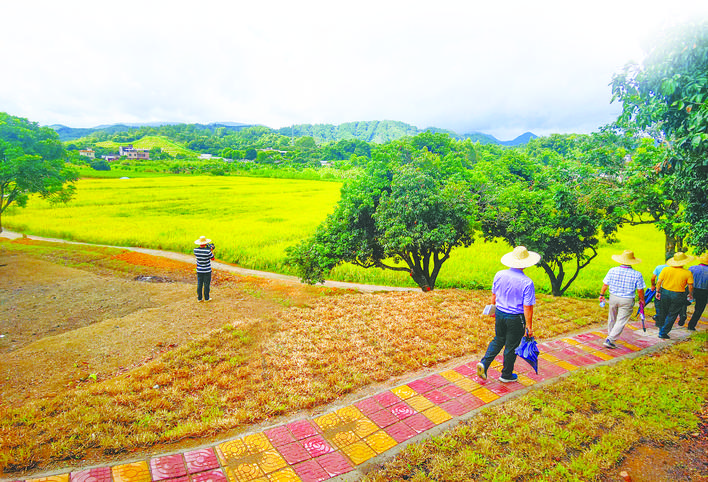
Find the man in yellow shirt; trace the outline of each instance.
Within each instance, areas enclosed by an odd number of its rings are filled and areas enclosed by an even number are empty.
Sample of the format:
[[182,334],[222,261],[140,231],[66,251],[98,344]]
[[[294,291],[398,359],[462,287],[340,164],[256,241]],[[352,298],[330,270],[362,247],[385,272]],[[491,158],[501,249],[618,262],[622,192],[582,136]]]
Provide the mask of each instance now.
[[[658,320],[659,328],[659,338],[665,339],[669,339],[668,333],[670,332],[676,319],[685,305],[687,300],[693,301],[693,285],[694,281],[692,272],[683,267],[695,258],[682,252],[677,252],[674,256],[667,261],[667,267],[662,270],[658,277],[656,298],[660,301],[662,308],[662,316],[665,315],[663,320]],[[688,287],[688,299],[685,292]]]

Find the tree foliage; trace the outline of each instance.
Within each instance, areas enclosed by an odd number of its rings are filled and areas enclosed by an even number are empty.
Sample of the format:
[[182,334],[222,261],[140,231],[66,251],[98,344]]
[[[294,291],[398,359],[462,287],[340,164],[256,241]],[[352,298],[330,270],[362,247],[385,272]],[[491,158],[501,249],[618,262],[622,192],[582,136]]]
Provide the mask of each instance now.
[[[26,119],[12,116],[5,113],[0,113],[0,216],[12,203],[24,208],[30,194],[36,193],[53,202],[67,202],[75,191],[73,182],[77,180],[77,175],[64,163],[65,151],[55,131],[47,127],[41,127]],[[3,226],[0,221],[0,232]]]
[[687,243],[701,250],[708,247],[708,177],[708,20],[698,24],[686,25],[666,31],[656,39],[643,63],[631,63],[612,79],[613,100],[620,100],[623,110],[616,123],[617,127],[635,135],[649,135],[668,146],[667,155],[656,165],[664,175],[675,176],[674,184],[679,198],[685,208],[682,215],[689,231]]
[[335,210],[317,230],[314,236],[289,250],[290,263],[296,266],[303,281],[311,283],[322,282],[326,273],[341,263],[348,262],[366,268],[374,267],[409,273],[418,286],[425,291],[432,290],[442,267],[455,247],[470,245],[473,239],[476,204],[465,178],[465,169],[456,157],[444,158],[425,149],[417,150],[409,142],[389,144],[375,153],[375,161],[369,164],[364,175],[344,185],[341,198]]

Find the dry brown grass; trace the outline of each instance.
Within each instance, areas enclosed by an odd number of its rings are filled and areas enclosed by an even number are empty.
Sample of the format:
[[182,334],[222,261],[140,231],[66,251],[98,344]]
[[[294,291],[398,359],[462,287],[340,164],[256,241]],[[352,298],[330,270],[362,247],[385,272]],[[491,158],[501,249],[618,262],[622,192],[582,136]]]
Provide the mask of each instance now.
[[[479,356],[493,334],[493,319],[480,314],[489,297],[489,292],[453,290],[364,294],[219,275],[217,286],[224,303],[184,303],[184,297],[194,286],[180,283],[162,285],[179,293],[178,297],[108,322],[151,320],[143,335],[167,325],[163,338],[147,357],[144,346],[136,363],[120,365],[124,368],[92,377],[89,370],[81,381],[42,396],[0,405],[0,470],[11,473],[44,468],[71,458],[94,462],[127,452],[146,450],[157,445],[196,443],[238,432],[248,425],[320,406],[377,382],[384,382],[460,357]],[[117,278],[142,274],[191,279],[192,267],[175,261],[110,251],[85,251],[25,242],[22,253],[65,262]],[[539,296],[534,326],[537,338],[548,338],[599,322],[603,315],[594,301]],[[179,322],[203,325],[202,333],[172,341]],[[96,341],[88,327],[63,333],[66,340]]]

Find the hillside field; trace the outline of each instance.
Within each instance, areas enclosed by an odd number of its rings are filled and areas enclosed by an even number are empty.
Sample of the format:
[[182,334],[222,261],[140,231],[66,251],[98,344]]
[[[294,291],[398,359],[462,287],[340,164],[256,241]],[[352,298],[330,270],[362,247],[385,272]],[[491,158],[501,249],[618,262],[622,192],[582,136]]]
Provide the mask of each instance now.
[[[285,264],[285,250],[311,234],[333,209],[340,195],[341,183],[331,182],[220,176],[165,176],[145,178],[117,179],[81,179],[76,197],[68,205],[52,206],[38,198],[32,198],[26,208],[11,207],[3,215],[3,229],[30,234],[118,246],[134,246],[190,253],[195,239],[203,234],[215,241],[217,259],[247,268],[293,274],[292,268]],[[596,297],[606,270],[615,265],[609,256],[631,248],[643,261],[638,267],[648,284],[654,266],[663,262],[664,235],[651,226],[623,228],[616,244],[601,243],[597,256],[572,285],[567,295]],[[451,259],[444,266],[437,283],[437,288],[489,288],[495,272],[502,267],[498,259],[511,248],[503,242],[486,243],[478,239],[471,247],[453,251]],[[336,280],[394,286],[416,286],[405,274],[344,265],[337,268],[330,277]],[[541,268],[535,267],[527,270],[541,292],[550,292],[550,286],[546,275]]]

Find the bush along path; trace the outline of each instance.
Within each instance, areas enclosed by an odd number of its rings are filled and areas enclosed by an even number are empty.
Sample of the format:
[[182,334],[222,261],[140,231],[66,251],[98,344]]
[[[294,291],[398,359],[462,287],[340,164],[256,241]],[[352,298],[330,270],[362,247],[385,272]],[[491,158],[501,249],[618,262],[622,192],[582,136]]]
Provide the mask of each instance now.
[[[332,405],[316,416],[295,419],[283,424],[253,431],[239,437],[200,448],[107,466],[76,470],[70,469],[26,478],[23,482],[201,482],[358,480],[371,469],[392,458],[409,443],[421,441],[442,432],[475,415],[483,407],[503,402],[581,368],[590,368],[625,358],[649,354],[661,347],[687,338],[692,332],[678,327],[671,332],[672,340],[660,340],[653,324],[644,332],[639,321],[628,325],[614,350],[603,347],[607,331],[597,330],[541,343],[538,375],[524,360],[517,359],[516,368],[519,378],[515,383],[498,382],[501,354],[490,368],[487,381],[476,377],[475,361],[411,380],[344,406]],[[708,320],[705,316],[699,323],[699,332],[708,328]]]

